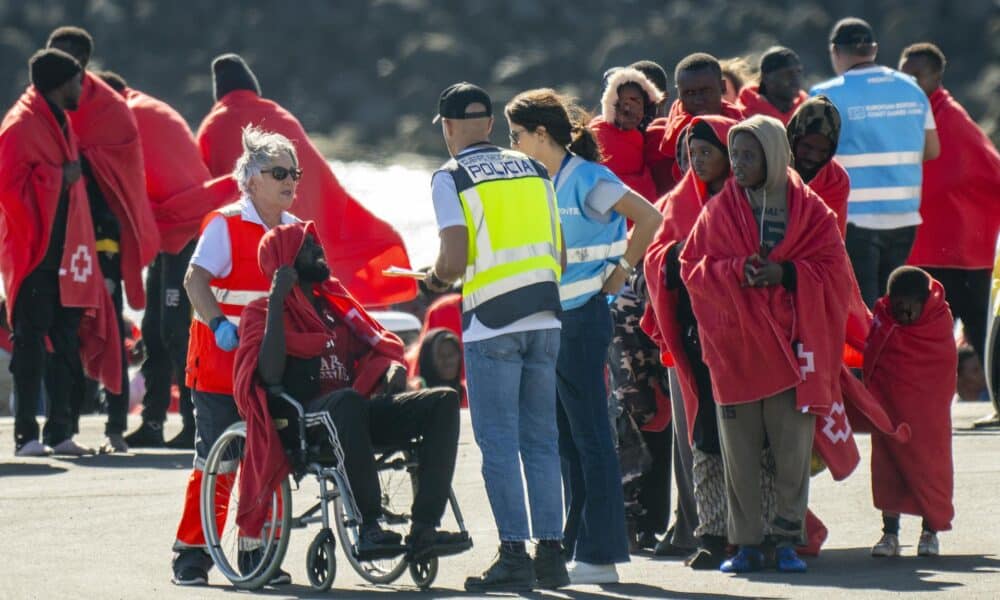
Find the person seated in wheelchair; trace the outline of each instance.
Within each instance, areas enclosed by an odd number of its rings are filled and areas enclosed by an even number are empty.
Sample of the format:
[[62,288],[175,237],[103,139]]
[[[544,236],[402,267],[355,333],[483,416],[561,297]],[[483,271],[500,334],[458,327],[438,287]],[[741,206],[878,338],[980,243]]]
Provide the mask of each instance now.
[[[330,272],[313,222],[280,225],[265,234],[257,252],[262,272],[273,282],[267,297],[254,300],[244,309],[239,330],[241,342],[235,359],[236,401],[248,427],[241,482],[241,504],[237,520],[243,534],[259,532],[268,512],[273,487],[294,469],[287,456],[296,456],[299,449],[297,411],[279,395],[281,390],[296,399],[304,407],[308,447],[322,446],[328,459],[335,457],[334,442],[338,438],[349,487],[361,518],[358,555],[367,559],[386,558],[408,550],[416,558],[447,555],[469,548],[468,534],[437,531],[450,494],[459,437],[459,396],[454,390],[442,387],[405,393],[406,373],[401,340],[373,320]],[[412,506],[412,524],[403,549],[400,534],[381,528],[382,496],[372,447],[405,445],[418,438],[418,486]],[[319,460],[310,450],[309,462]]]

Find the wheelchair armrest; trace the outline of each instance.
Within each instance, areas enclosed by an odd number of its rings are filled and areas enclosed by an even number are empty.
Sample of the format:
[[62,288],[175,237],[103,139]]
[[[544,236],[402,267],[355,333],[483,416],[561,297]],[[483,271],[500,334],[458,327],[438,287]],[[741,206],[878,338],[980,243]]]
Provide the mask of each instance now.
[[298,426],[299,440],[300,450],[303,458],[307,455],[306,427],[304,419],[305,411],[301,403],[285,392],[281,386],[274,386],[268,389],[269,393],[291,405],[296,412],[298,416],[297,422]]

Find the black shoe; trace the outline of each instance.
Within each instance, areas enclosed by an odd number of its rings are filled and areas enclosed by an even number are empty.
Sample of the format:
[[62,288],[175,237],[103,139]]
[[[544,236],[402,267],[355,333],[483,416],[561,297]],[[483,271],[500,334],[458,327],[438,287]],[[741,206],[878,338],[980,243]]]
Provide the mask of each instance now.
[[165,443],[165,447],[172,449],[193,450],[195,447],[195,434],[194,427],[189,427],[185,426],[176,436]]
[[[251,550],[242,550],[238,552],[238,567],[242,575],[246,575],[254,571],[263,559],[263,547]],[[291,578],[290,574],[279,568],[277,571],[266,584],[271,586],[286,585],[291,583]]]
[[535,584],[537,588],[553,590],[570,585],[570,579],[566,567],[566,562],[560,545],[549,545],[540,543],[536,548],[536,552],[533,562],[535,577]]
[[162,425],[158,423],[144,421],[139,428],[125,436],[124,440],[128,447],[135,448],[160,448],[164,447],[164,441]]
[[685,560],[685,565],[695,570],[718,570],[723,562],[727,559],[726,552],[726,542],[725,538],[718,536],[706,536],[701,537],[701,546]]
[[181,586],[190,586],[207,585],[208,579],[208,569],[212,564],[211,558],[202,549],[186,549],[177,553],[173,560],[173,576],[171,580],[173,584]]
[[656,544],[653,552],[655,556],[666,557],[685,557],[691,555],[695,549],[676,546],[671,542],[668,536]]
[[431,527],[418,527],[413,529],[406,539],[406,544],[409,548],[409,553],[411,561],[418,561],[434,557],[440,557],[458,554],[471,548],[473,544],[467,532],[454,532],[439,531]]
[[639,533],[636,538],[636,546],[641,550],[653,550],[658,546],[659,542],[653,532],[645,531]]
[[406,547],[402,545],[403,538],[399,533],[389,530],[383,530],[378,522],[367,525],[362,525],[360,531],[357,552],[360,561],[375,560],[392,558],[406,552]]
[[502,548],[493,564],[480,576],[467,578],[464,586],[466,591],[479,593],[492,592],[526,592],[531,591],[535,583],[535,574],[532,558],[526,553],[505,552]]

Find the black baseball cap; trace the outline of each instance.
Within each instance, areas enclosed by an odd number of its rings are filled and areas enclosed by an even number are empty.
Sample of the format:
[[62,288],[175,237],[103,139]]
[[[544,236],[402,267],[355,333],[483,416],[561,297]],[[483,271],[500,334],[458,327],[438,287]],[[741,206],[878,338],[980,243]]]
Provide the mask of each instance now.
[[[431,122],[436,123],[442,118],[455,119],[467,119],[488,117],[492,116],[492,101],[488,94],[480,87],[467,82],[459,82],[445,88],[439,97],[438,112]],[[485,105],[485,110],[479,111],[467,112],[467,106],[478,103]]]
[[834,26],[831,32],[830,39],[831,43],[837,45],[855,46],[860,45],[870,45],[876,43],[874,31],[868,22],[862,19],[853,17],[850,17],[839,20]]

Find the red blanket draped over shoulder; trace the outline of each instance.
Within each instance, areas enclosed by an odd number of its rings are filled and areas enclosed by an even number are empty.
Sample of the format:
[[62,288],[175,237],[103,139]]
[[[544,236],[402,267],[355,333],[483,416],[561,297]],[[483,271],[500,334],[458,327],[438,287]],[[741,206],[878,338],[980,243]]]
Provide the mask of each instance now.
[[968,269],[988,269],[993,267],[993,249],[1000,227],[1000,155],[994,145],[947,90],[940,88],[929,97],[940,140],[941,152],[938,158],[924,163],[920,212],[923,221],[918,230],[908,263],[923,266]]
[[637,129],[623,130],[599,116],[593,119],[589,125],[601,149],[602,157],[601,163],[607,167],[635,192],[653,203],[657,197],[656,186],[651,173],[644,160],[644,134]]
[[159,253],[160,241],[156,223],[147,194],[141,143],[135,119],[124,98],[92,73],[85,72],[78,110],[68,113],[73,130],[79,141],[81,152],[89,163],[110,208],[120,223],[121,235],[120,245],[122,277],[129,305],[138,310],[145,306],[142,270]]
[[[685,111],[680,100],[674,100],[668,116],[656,119],[647,127],[644,148],[644,159],[650,169],[660,195],[667,192],[682,178],[676,163],[676,149],[679,135],[695,116]],[[741,107],[723,100],[721,116],[738,121],[743,120],[744,115]]]
[[126,89],[125,99],[135,118],[141,140],[146,180],[146,189],[161,237],[161,250],[175,255],[198,235],[201,221],[208,212],[237,200],[239,193],[235,181],[228,175],[213,180],[202,158],[197,144],[186,122],[180,114],[165,102],[134,89]]
[[797,386],[797,407],[825,416],[841,393],[839,380],[851,293],[856,287],[851,267],[832,212],[790,167],[787,185],[787,221],[785,238],[771,251],[769,259],[777,263],[792,261],[797,273],[797,288],[793,294],[780,285],[763,288],[744,288],[744,264],[760,247],[758,228],[742,188],[731,178],[701,213],[681,254],[682,273],[699,326],[705,362],[711,371],[715,401],[722,405],[751,402]]
[[[234,371],[234,397],[241,415],[247,426],[247,444],[242,464],[241,501],[236,521],[244,534],[254,536],[260,531],[269,508],[269,500],[274,486],[289,473],[289,466],[277,431],[268,410],[266,392],[257,374],[259,352],[264,336],[268,299],[264,298],[251,302],[243,312],[239,328],[240,344],[236,352]],[[366,396],[372,393],[391,364],[403,362],[403,345],[399,338],[379,325],[336,279],[332,278],[316,288],[315,293],[324,299],[338,319],[347,324],[354,336],[370,345],[372,350],[355,365],[356,377],[351,388]],[[286,299],[284,305],[284,323],[287,353],[298,358],[310,358],[320,355],[334,339],[329,328],[318,315],[313,303],[297,285]],[[269,280],[280,266],[293,264],[307,233],[321,240],[313,222],[278,226],[261,239],[259,258],[262,271]],[[296,399],[304,403],[311,399]]]
[[291,140],[295,146],[304,175],[299,185],[292,212],[301,219],[315,221],[323,239],[326,256],[333,273],[362,304],[369,306],[381,306],[408,301],[416,296],[416,282],[407,278],[386,278],[381,271],[390,266],[410,267],[409,259],[402,239],[393,227],[371,214],[341,186],[325,159],[311,142],[302,126],[294,116],[275,102],[260,97],[252,91],[238,90],[227,94],[215,104],[200,126],[197,137],[202,156],[213,177],[231,173],[237,159],[242,154],[241,131],[245,125],[252,124],[283,135]]
[[759,114],[776,118],[786,125],[793,115],[800,104],[809,98],[805,91],[800,91],[788,112],[782,112],[761,94],[760,94],[758,85],[749,85],[742,88],[738,100],[739,105],[741,105],[745,116],[748,117]]
[[[77,140],[71,133],[68,140],[43,96],[30,86],[7,114],[0,126],[0,218],[0,275],[3,279],[8,323],[13,324],[14,310],[23,281],[41,262],[48,248],[62,186],[64,163],[78,160]],[[114,307],[99,270],[89,205],[82,177],[69,190],[65,245],[60,267],[59,281],[62,305],[84,309],[80,330],[81,357],[88,374],[114,393],[121,393],[121,354],[116,348],[118,333]]]
[[903,445],[876,433],[872,435],[872,487],[875,507],[885,511],[923,516],[935,531],[949,530],[954,513],[952,501],[953,485],[951,406],[957,378],[957,355],[953,337],[953,319],[940,282],[932,281],[930,296],[919,319],[911,325],[902,326],[893,318],[887,297],[876,302],[873,326],[865,353],[864,375],[868,387],[894,418],[908,422],[912,430],[912,443]]
[[838,228],[842,238],[846,236],[847,216],[847,204],[850,191],[850,179],[846,170],[836,159],[832,159],[821,168],[817,174],[808,184],[836,215]]

